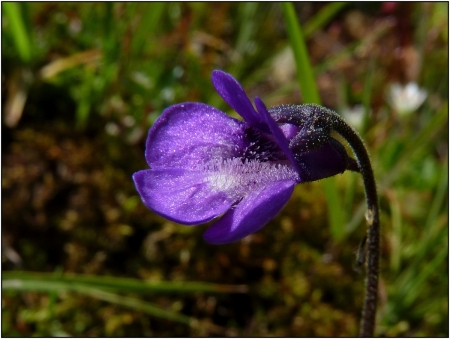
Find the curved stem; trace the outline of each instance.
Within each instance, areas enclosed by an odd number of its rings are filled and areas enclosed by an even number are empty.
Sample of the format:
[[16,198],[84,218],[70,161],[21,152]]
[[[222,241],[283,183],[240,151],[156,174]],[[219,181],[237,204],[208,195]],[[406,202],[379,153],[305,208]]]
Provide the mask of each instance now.
[[356,132],[345,123],[342,119],[335,116],[334,130],[345,138],[354,152],[359,165],[361,174],[363,178],[366,196],[367,207],[366,218],[368,223],[367,246],[367,258],[366,263],[367,273],[365,299],[364,303],[360,331],[360,337],[374,337],[374,332],[377,306],[378,284],[380,245],[379,210],[376,184],[368,153],[361,139]]
[[302,105],[284,105],[272,107],[269,111],[274,120],[280,123],[287,123],[302,127],[310,138],[312,142],[306,149],[320,148],[323,144],[330,136],[330,132],[334,131],[341,135],[348,143],[352,149],[357,159],[357,165],[351,162],[352,158],[348,158],[350,162],[346,169],[359,171],[362,175],[365,189],[367,206],[366,218],[368,223],[366,267],[367,268],[366,291],[361,324],[360,335],[364,337],[370,337],[374,335],[378,289],[379,251],[380,239],[379,220],[379,210],[377,193],[375,180],[369,156],[363,142],[359,136],[336,112],[321,106],[313,104],[306,104]]

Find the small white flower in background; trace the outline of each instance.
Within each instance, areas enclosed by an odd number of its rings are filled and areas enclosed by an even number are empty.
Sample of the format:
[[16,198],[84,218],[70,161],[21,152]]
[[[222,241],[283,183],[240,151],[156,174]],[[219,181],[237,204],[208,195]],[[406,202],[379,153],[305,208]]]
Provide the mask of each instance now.
[[407,115],[417,110],[427,97],[427,92],[419,87],[416,82],[409,82],[407,85],[403,86],[397,83],[392,84],[389,89],[388,97],[388,101],[392,108],[400,115]]
[[341,112],[343,117],[351,126],[357,130],[361,130],[363,126],[365,114],[365,109],[363,105],[358,104],[352,107],[345,107]]

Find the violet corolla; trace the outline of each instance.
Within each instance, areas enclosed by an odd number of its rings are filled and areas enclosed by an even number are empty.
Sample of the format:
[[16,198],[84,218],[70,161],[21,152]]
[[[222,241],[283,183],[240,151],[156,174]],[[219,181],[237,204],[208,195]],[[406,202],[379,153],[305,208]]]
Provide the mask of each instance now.
[[[341,173],[347,169],[359,170],[355,160],[349,157],[343,145],[329,136],[326,126],[317,125],[315,115],[320,107],[313,105],[302,105],[302,114],[298,115],[298,106],[278,106],[268,110],[260,98],[255,98],[255,109],[242,87],[231,75],[221,71],[213,71],[212,82],[217,92],[245,121],[237,120],[206,104],[189,102],[171,106],[165,110],[149,131],[146,147],[145,156],[150,168],[135,173],[132,178],[144,203],[148,208],[170,220],[187,225],[197,225],[221,217],[204,232],[204,238],[208,243],[221,244],[237,241],[261,229],[282,209],[290,197],[296,184],[317,180]],[[290,119],[291,114],[297,115],[297,119]]]

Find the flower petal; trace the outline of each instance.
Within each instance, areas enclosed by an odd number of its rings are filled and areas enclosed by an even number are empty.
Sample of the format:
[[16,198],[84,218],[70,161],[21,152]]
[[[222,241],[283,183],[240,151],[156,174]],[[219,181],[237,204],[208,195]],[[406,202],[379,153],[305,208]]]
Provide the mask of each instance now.
[[200,224],[211,220],[222,214],[230,208],[233,202],[222,192],[218,191],[212,191],[202,172],[191,171],[184,169],[173,169],[158,169],[144,170],[137,172],[133,175],[133,180],[142,200],[147,207],[168,219],[182,224],[191,225]]
[[330,140],[323,145],[320,149],[312,151],[296,158],[301,168],[301,181],[306,182],[315,181],[342,173],[347,169],[350,159],[343,145],[332,137]]
[[291,163],[295,168],[299,174],[302,180],[302,175],[301,170],[294,158],[294,156],[289,146],[288,140],[286,139],[285,135],[281,129],[276,121],[271,116],[262,100],[256,96],[255,101],[256,106],[264,121],[269,128],[277,144],[282,150]]
[[267,129],[259,115],[254,108],[250,100],[242,87],[236,79],[229,74],[215,69],[212,74],[212,81],[216,90],[223,99],[239,114],[251,125],[267,132]]
[[149,165],[153,168],[190,168],[215,158],[234,158],[244,146],[243,137],[246,124],[229,116],[213,107],[199,103],[184,103],[171,106],[165,110],[150,130],[146,146],[146,158]]
[[279,126],[288,142],[288,143],[303,129],[300,127],[292,124],[286,123],[279,125]]
[[269,222],[282,208],[286,203],[292,194],[296,182],[292,180],[284,180],[272,183],[260,190],[253,191],[237,205],[226,213],[223,217],[208,228],[203,236],[204,240],[212,244],[223,244],[237,241],[259,230]]

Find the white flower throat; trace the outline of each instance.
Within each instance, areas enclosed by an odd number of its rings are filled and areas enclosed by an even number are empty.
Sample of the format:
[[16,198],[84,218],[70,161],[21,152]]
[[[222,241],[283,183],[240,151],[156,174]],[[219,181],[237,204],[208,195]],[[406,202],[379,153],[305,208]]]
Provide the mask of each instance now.
[[236,157],[228,159],[216,159],[206,164],[203,170],[206,175],[206,180],[210,185],[212,190],[216,192],[223,192],[232,200],[236,200],[241,199],[246,196],[250,192],[274,182],[284,180],[298,180],[298,175],[293,167],[286,162],[261,162],[257,160],[250,160]]

